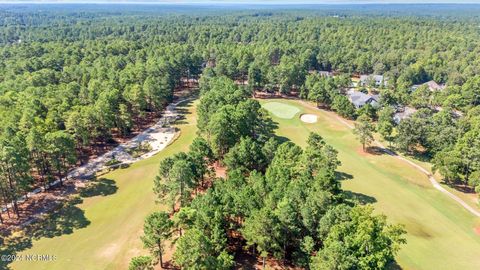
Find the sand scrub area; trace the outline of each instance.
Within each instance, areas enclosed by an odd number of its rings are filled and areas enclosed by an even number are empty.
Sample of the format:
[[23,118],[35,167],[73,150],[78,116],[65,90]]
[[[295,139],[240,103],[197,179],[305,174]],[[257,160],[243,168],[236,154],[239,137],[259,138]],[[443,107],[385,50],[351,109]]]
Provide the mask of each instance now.
[[305,123],[316,123],[318,120],[318,116],[313,114],[303,114],[300,116],[300,120]]
[[[148,158],[161,151],[172,142],[178,131],[170,125],[179,118],[179,114],[176,110],[177,105],[191,100],[193,98],[185,98],[167,106],[162,116],[155,124],[128,141],[119,145],[113,149],[96,158],[89,160],[87,163],[72,170],[65,179],[62,179],[65,185],[71,188],[86,185],[83,181],[94,177],[96,173],[111,168],[117,168],[124,164],[130,164],[134,162]],[[45,187],[39,187],[16,201],[21,204],[28,199],[42,201],[44,196],[48,196],[57,198],[58,196],[62,197],[69,193],[68,191],[63,191],[54,196],[50,194],[44,193]],[[131,155],[139,147],[143,148],[142,152],[134,156]],[[56,180],[47,186],[52,187],[59,185],[60,180]],[[39,214],[45,211],[49,206],[41,209],[35,210],[35,213]],[[12,202],[2,209],[4,213],[7,207],[12,208]],[[72,183],[66,183],[67,180]],[[27,223],[32,220],[31,218]]]

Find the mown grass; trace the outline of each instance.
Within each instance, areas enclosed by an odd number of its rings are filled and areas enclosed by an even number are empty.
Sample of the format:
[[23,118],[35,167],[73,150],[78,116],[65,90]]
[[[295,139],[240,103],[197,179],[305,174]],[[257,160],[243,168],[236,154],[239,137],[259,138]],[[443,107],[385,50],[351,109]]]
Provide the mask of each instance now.
[[[158,154],[148,159],[132,164],[129,168],[115,170],[101,177],[109,180],[108,184],[103,182],[101,192],[88,191],[89,196],[85,196],[82,203],[75,206],[84,211],[84,217],[89,221],[88,225],[78,229],[74,229],[71,233],[53,237],[34,240],[32,247],[19,253],[24,255],[31,254],[48,254],[56,256],[56,260],[48,262],[16,262],[11,265],[13,269],[122,269],[126,269],[131,257],[146,253],[142,246],[140,238],[142,234],[144,217],[153,211],[162,208],[155,203],[155,197],[152,190],[154,177],[157,173],[159,161],[165,157],[181,151],[186,151],[196,134],[196,114],[192,103],[182,106],[185,112],[185,119],[179,121],[177,125],[181,132],[181,136],[169,146]],[[105,186],[109,187],[113,185],[117,188],[110,192],[104,192]]]
[[[275,100],[275,101],[297,107],[300,111],[291,119],[283,119],[273,116],[279,127],[277,133],[303,146],[310,131],[319,132],[325,140],[339,151],[339,157],[342,162],[341,170],[343,188],[362,201],[374,203],[377,212],[386,214],[390,222],[405,224],[408,233],[407,238],[408,243],[401,250],[397,259],[403,269],[480,269],[480,261],[478,254],[480,247],[480,236],[475,234],[474,229],[480,221],[449,198],[431,187],[426,177],[414,169],[390,156],[365,154],[349,129],[337,122],[333,113],[307,108],[297,101]],[[13,269],[126,269],[131,257],[146,253],[139,238],[142,233],[143,219],[149,213],[162,207],[154,203],[155,199],[152,188],[159,161],[169,155],[186,150],[196,134],[194,107],[189,106],[186,118],[178,126],[181,130],[181,136],[163,151],[151,158],[134,164],[128,168],[116,170],[103,176],[109,182],[102,182],[102,191],[90,191],[81,204],[76,205],[83,213],[88,222],[69,233],[34,240],[31,248],[24,250],[19,254],[54,254],[58,260],[51,262],[17,262],[11,265]],[[319,122],[314,124],[304,124],[297,117],[303,113],[312,113],[318,116]],[[263,99],[262,104],[270,101]]]
[[295,106],[290,106],[284,103],[276,102],[269,102],[264,104],[264,107],[270,112],[274,115],[279,118],[287,119],[291,119],[299,112],[299,108]]
[[[398,264],[404,269],[480,269],[480,236],[474,232],[474,228],[479,225],[479,221],[454,201],[431,186],[426,176],[405,163],[387,155],[363,153],[361,145],[357,141],[351,131],[343,124],[338,122],[334,113],[306,107],[301,102],[292,100],[260,100],[263,104],[273,101],[299,107],[300,111],[293,119],[282,119],[271,115],[278,124],[277,134],[303,146],[310,131],[315,131],[322,135],[327,142],[339,151],[339,157],[342,163],[339,169],[343,174],[342,187],[353,195],[364,199],[368,202],[373,202],[377,212],[387,215],[389,221],[404,224],[407,231],[407,243],[401,250],[397,258]],[[303,113],[310,113],[318,115],[318,122],[314,124],[307,124],[300,121],[299,116]]]

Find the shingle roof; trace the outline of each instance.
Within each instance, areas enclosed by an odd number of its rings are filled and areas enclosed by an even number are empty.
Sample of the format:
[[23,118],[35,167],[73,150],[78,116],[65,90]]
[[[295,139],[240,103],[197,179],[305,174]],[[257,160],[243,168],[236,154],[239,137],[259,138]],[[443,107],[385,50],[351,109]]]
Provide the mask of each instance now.
[[371,104],[375,105],[379,100],[379,95],[372,95],[366,94],[362,92],[351,90],[350,89],[347,93],[349,100],[353,103],[355,107],[359,108],[365,105],[366,104]]
[[403,120],[409,117],[417,111],[415,108],[409,107],[405,107],[401,110],[403,111],[396,112],[394,116],[394,120],[397,124],[401,122]]
[[425,83],[417,85],[413,85],[412,88],[414,90],[415,90],[419,87],[423,85],[427,85],[428,87],[431,91],[442,90],[445,88],[445,85],[436,83],[436,82],[432,80]]
[[361,74],[360,79],[361,84],[366,84],[368,80],[373,79],[377,85],[379,85],[383,82],[386,86],[386,80],[383,75],[362,75]]

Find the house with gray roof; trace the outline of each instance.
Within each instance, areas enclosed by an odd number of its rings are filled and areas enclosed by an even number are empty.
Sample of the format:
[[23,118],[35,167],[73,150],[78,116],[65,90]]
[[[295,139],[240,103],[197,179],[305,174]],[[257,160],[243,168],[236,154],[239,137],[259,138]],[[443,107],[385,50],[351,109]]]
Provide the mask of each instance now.
[[398,124],[403,120],[410,117],[413,114],[417,111],[417,109],[410,107],[401,107],[403,108],[399,108],[396,113],[395,113],[393,118],[395,123]]
[[381,86],[382,84],[385,86],[387,85],[387,81],[385,77],[382,75],[361,75],[360,78],[360,85],[362,86],[366,86],[370,85],[371,82],[374,82],[375,86]]
[[318,71],[318,74],[323,77],[333,77],[333,72],[329,71]]
[[366,94],[362,92],[351,89],[351,90],[347,91],[347,96],[350,101],[356,108],[360,108],[366,105],[366,104],[370,104],[375,107],[379,105],[380,96],[378,95],[374,95]]
[[436,83],[436,82],[432,80],[427,82],[426,83],[414,85],[411,87],[412,91],[414,91],[421,86],[426,85],[430,91],[436,91],[443,90],[445,87],[445,85]]

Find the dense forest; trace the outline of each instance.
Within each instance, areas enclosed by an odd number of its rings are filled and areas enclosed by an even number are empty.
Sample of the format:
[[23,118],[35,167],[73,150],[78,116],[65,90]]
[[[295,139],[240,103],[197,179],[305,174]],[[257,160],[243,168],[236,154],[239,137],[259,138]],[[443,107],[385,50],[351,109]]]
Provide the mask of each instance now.
[[[248,98],[255,92],[295,95],[336,111],[343,117],[359,120],[358,134],[365,146],[374,129],[397,150],[431,161],[447,183],[469,189],[480,188],[480,35],[479,20],[467,6],[463,17],[452,17],[441,8],[429,10],[427,16],[406,11],[384,16],[355,9],[336,10],[331,7],[315,10],[258,9],[226,12],[203,9],[193,16],[187,12],[141,8],[137,11],[101,8],[74,12],[54,6],[41,12],[33,12],[27,7],[6,6],[0,10],[0,200],[2,207],[13,201],[13,214],[19,215],[15,200],[37,187],[49,188],[49,183],[65,177],[70,169],[80,164],[107,145],[127,136],[142,123],[160,114],[186,78],[200,79],[201,85],[198,126],[200,134],[188,153],[181,153],[162,162],[155,192],[173,207],[174,223],[167,214],[157,213],[147,219],[145,244],[155,250],[166,235],[155,236],[155,226],[162,226],[181,235],[177,243],[176,264],[186,267],[199,263],[208,267],[229,268],[232,260],[229,244],[239,233],[244,244],[264,257],[269,255],[316,269],[332,269],[332,264],[342,261],[341,269],[364,268],[381,268],[391,261],[402,240],[400,228],[386,224],[384,217],[372,216],[371,209],[346,203],[335,176],[336,152],[317,135],[312,133],[305,149],[289,143],[280,143],[273,135],[273,125],[258,103]],[[380,106],[354,107],[344,93],[359,74],[381,74],[389,81],[374,90],[381,96]],[[213,183],[203,183],[209,167],[215,161],[228,167],[227,180]],[[415,108],[416,112],[399,123],[392,120],[396,109],[406,106]],[[413,91],[412,87],[432,80],[447,87],[433,92],[423,85]],[[353,237],[364,227],[363,222],[369,222],[368,240]],[[359,242],[371,243],[380,250],[372,251]],[[332,71],[336,76],[320,76],[317,71]],[[194,260],[190,249],[196,250],[198,258]],[[137,258],[138,263],[146,262],[145,258]]]
[[[195,139],[187,153],[179,153],[161,162],[154,189],[160,201],[172,206],[170,212],[154,212],[146,218],[142,241],[151,251],[153,257],[143,256],[132,258],[131,269],[147,269],[153,259],[163,266],[162,253],[167,246],[167,241],[175,239],[174,263],[183,269],[230,269],[235,264],[233,255],[245,248],[263,258],[263,267],[268,256],[310,269],[383,269],[393,262],[395,255],[404,241],[402,226],[387,224],[385,216],[372,215],[373,208],[356,205],[348,200],[341,189],[336,169],[340,163],[337,157],[337,151],[327,144],[319,134],[311,133],[308,139],[308,146],[304,149],[290,142],[282,142],[273,135],[275,125],[256,100],[249,99],[250,93],[235,85],[233,81],[224,77],[212,77],[202,84],[203,94],[198,107],[200,136]],[[227,167],[226,179],[215,179],[210,183],[203,182],[213,160],[219,161]]]

